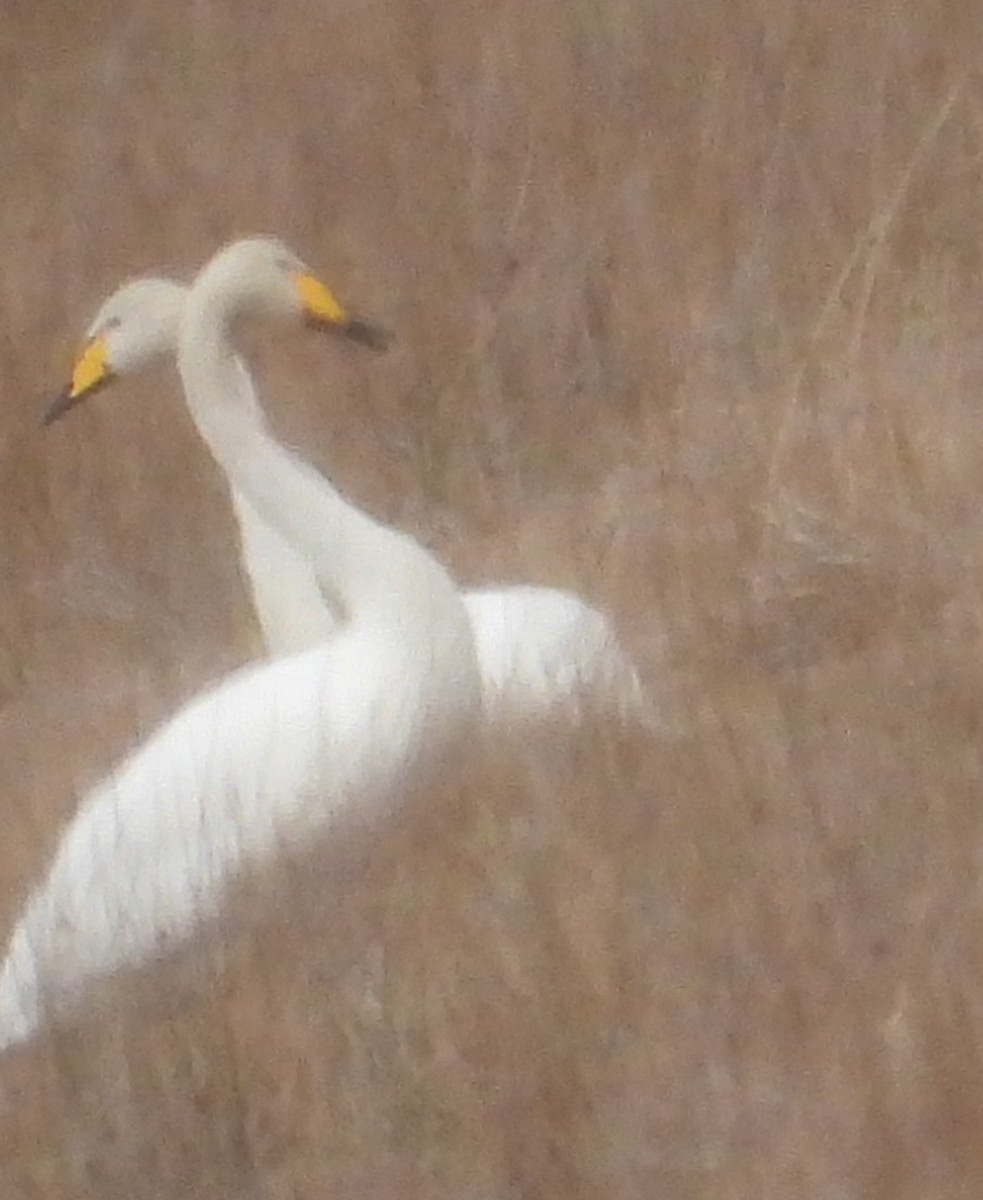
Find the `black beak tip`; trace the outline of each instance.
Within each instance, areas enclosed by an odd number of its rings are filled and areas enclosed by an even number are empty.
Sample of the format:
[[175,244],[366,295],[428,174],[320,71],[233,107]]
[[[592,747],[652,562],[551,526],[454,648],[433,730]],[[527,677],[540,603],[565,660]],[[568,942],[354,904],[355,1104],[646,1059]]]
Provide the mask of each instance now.
[[358,319],[354,319],[347,322],[344,326],[344,332],[347,337],[360,344],[377,351],[385,351],[393,340],[391,331]]
[[48,405],[43,412],[39,421],[41,428],[46,428],[66,414],[74,405],[75,401],[67,390],[61,393],[52,401]]

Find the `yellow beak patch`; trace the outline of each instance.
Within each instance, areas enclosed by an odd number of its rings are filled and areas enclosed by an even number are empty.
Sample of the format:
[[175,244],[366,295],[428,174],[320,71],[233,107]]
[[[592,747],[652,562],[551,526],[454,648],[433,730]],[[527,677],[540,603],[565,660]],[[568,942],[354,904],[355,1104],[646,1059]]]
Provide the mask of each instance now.
[[339,325],[347,322],[347,315],[328,288],[313,275],[303,272],[295,272],[293,278],[305,312],[308,317],[320,322]]
[[68,395],[71,400],[79,399],[107,380],[111,373],[108,358],[108,346],[105,336],[97,336],[86,345],[77,358],[73,369],[70,389]]

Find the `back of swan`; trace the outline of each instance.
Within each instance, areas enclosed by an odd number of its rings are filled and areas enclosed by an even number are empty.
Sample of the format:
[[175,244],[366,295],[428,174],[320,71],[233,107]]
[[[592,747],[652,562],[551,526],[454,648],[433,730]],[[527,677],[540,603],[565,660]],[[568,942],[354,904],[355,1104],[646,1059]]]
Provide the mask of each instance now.
[[278,855],[285,845],[301,845],[330,834],[335,821],[381,817],[411,781],[440,766],[470,722],[469,707],[456,697],[413,682],[415,653],[379,641],[370,630],[318,648],[242,670],[188,704],[88,795],[62,838],[46,879],[33,893],[15,929],[0,976],[0,1049],[29,1037],[43,1020],[47,1003],[73,1000],[89,981],[162,952],[188,936],[219,907],[227,885],[244,869]]
[[[619,642],[609,618],[570,591],[538,586],[511,585],[460,592],[474,634],[487,716],[512,718],[541,714],[559,707],[574,707],[584,693],[628,717],[646,716],[646,701],[635,668]],[[343,616],[335,598],[321,586],[310,558],[265,519],[228,478],[240,539],[241,561],[268,654],[276,656],[308,648],[330,636]],[[175,352],[178,328],[186,304],[187,288],[170,280],[150,279],[124,285],[106,301],[89,330],[89,336],[104,339],[105,358],[115,379]],[[247,367],[239,361],[235,386],[251,410],[260,411]]]
[[[191,416],[234,488],[271,529],[305,555],[317,585],[336,604],[337,620],[328,638],[312,649],[239,672],[190,703],[89,795],[65,833],[45,881],[35,890],[16,929],[0,976],[0,1046],[28,1037],[43,1019],[46,1003],[76,996],[90,979],[145,959],[188,935],[216,910],[228,885],[241,869],[276,854],[284,844],[322,835],[341,814],[372,813],[396,798],[407,780],[441,762],[477,716],[480,689],[471,628],[456,588],[440,564],[419,544],[356,509],[312,467],[273,439],[226,337],[233,318],[246,308],[294,318],[306,315],[344,330],[347,319],[338,303],[285,246],[271,239],[249,239],[220,251],[200,272],[180,319],[179,362]],[[80,358],[60,412],[100,384],[107,368],[106,331],[94,331]]]

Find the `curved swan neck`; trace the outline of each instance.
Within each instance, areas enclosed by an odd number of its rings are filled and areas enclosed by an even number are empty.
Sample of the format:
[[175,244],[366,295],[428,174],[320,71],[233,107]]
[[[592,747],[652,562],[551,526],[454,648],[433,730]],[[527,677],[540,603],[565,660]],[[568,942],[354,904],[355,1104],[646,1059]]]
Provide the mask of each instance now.
[[229,338],[229,327],[249,291],[228,274],[206,267],[188,297],[178,335],[178,365],[190,413],[199,431],[233,487],[243,495],[259,516],[311,562],[312,569],[339,609],[347,614],[385,611],[403,622],[414,619],[412,600],[421,600],[420,615],[429,610],[435,576],[444,572],[410,538],[379,524],[347,502],[318,472],[271,437],[244,367],[237,359]]
[[233,466],[236,447],[245,450],[257,439],[270,437],[264,415],[256,398],[248,371],[233,349],[230,338],[230,328],[237,311],[233,296],[229,295],[207,276],[189,292],[178,334],[178,369],[184,384],[187,404],[199,431],[220,464],[228,470]]

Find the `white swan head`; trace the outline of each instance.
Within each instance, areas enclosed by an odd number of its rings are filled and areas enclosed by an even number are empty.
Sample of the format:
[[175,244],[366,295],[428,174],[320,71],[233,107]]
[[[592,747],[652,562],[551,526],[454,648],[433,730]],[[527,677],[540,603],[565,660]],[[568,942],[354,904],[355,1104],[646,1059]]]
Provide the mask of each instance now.
[[219,303],[229,317],[242,313],[251,312],[282,318],[302,318],[312,325],[334,331],[374,348],[384,348],[389,336],[376,327],[354,318],[345,310],[330,290],[293,251],[277,238],[253,235],[225,246],[203,267],[195,283],[195,295],[204,303]]
[[[190,288],[167,278],[147,277],[125,283],[104,302],[89,327],[73,367],[70,382],[43,413],[42,424],[48,425],[116,378],[144,369],[175,352],[179,328]],[[203,268],[199,279],[205,281],[210,294],[228,297],[236,310],[248,310],[301,319],[380,350],[388,343],[388,335],[379,328],[349,316],[330,291],[291,250],[275,237],[252,237],[225,246]]]
[[48,425],[78,403],[119,376],[135,372],[174,352],[178,330],[188,289],[178,282],[162,278],[142,278],[124,284],[105,301],[90,324],[74,364],[70,382],[43,414],[42,423]]

